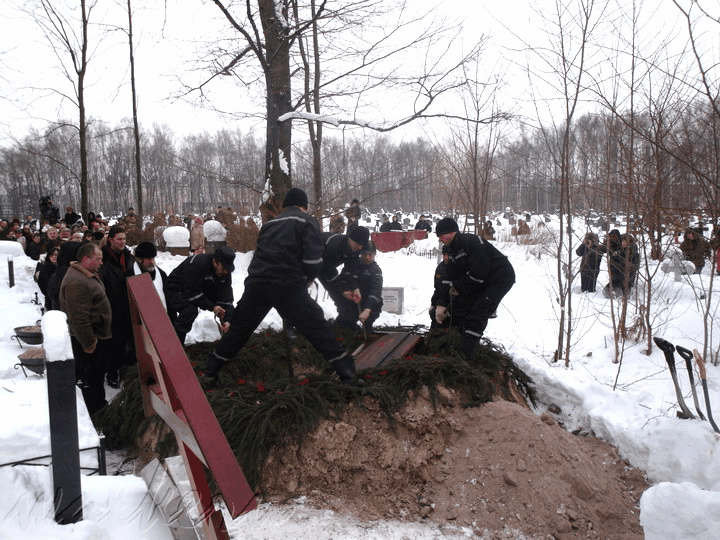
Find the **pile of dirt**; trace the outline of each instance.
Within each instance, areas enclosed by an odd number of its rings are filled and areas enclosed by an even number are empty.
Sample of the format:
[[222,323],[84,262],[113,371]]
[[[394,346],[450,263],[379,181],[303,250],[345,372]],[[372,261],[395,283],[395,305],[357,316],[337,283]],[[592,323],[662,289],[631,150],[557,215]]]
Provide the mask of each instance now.
[[263,499],[281,504],[300,498],[311,506],[345,512],[366,520],[390,519],[416,522],[426,520],[469,528],[482,538],[504,538],[502,531],[516,531],[528,538],[588,538],[639,539],[644,537],[639,522],[639,498],[647,486],[644,477],[619,457],[616,449],[597,439],[573,435],[560,427],[549,412],[539,416],[521,405],[500,400],[465,409],[454,391],[440,387],[440,402],[433,406],[428,391],[417,392],[391,420],[369,399],[364,407],[350,406],[339,421],[326,420],[300,444],[274,449],[262,468]]

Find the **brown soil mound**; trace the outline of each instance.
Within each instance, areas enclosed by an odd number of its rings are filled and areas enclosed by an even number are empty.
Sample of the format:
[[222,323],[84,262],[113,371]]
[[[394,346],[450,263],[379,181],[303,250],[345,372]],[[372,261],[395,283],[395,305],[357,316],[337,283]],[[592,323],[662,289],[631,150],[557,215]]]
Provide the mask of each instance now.
[[366,405],[369,411],[350,406],[339,422],[325,421],[299,446],[292,445],[273,451],[262,469],[263,493],[267,501],[283,503],[304,495],[306,504],[339,512],[349,512],[360,519],[426,520],[470,528],[484,538],[506,538],[501,531],[517,531],[529,538],[586,538],[641,539],[643,535],[639,522],[638,500],[646,485],[643,475],[620,458],[616,449],[596,439],[572,435],[557,425],[549,412],[539,417],[520,405],[498,400],[476,408],[463,408],[452,390],[441,389],[441,401],[434,408],[426,391],[412,397],[404,408],[394,415],[392,423],[370,401]]

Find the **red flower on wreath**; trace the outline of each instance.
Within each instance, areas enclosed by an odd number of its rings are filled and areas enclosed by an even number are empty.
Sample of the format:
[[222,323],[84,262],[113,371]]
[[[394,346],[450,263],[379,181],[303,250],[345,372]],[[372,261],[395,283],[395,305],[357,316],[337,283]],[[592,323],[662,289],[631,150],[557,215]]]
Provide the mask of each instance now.
[[307,378],[304,378],[304,379],[296,384],[299,386],[300,386],[308,384],[311,381]]
[[246,382],[246,380],[242,378],[238,378],[237,381],[238,384],[240,385],[244,385]]
[[380,375],[382,376],[387,375],[388,371],[386,370],[382,370],[384,371],[380,371],[379,374]]
[[265,391],[265,387],[262,381],[257,383],[257,388],[258,392],[263,392]]

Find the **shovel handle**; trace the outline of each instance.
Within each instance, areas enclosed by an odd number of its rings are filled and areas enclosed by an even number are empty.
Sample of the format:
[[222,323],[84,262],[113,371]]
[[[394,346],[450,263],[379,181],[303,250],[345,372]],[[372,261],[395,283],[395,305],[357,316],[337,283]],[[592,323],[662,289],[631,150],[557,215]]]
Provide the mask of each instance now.
[[682,358],[686,360],[692,360],[693,356],[693,352],[679,345],[678,344],[675,348],[675,349]]
[[704,380],[706,379],[706,372],[704,362],[702,357],[696,348],[695,350],[694,348],[694,356],[696,361],[698,365],[699,374],[701,379]]

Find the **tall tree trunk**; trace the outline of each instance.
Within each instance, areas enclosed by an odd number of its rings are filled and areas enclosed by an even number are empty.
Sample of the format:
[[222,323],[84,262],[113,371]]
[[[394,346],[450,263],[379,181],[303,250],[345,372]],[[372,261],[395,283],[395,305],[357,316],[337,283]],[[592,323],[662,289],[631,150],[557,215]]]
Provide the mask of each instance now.
[[89,186],[87,136],[86,110],[84,90],[84,82],[87,69],[88,35],[88,16],[85,0],[81,0],[82,24],[82,30],[81,61],[77,68],[78,82],[77,92],[78,96],[79,120],[80,167],[81,215],[87,216],[88,210],[88,196]]
[[258,0],[259,8],[266,45],[267,60],[268,64],[265,70],[265,77],[267,88],[266,161],[265,166],[266,178],[270,183],[272,194],[271,198],[265,201],[261,210],[264,220],[275,216],[281,211],[284,195],[291,186],[291,122],[278,122],[280,116],[291,111],[292,107],[290,102],[291,94],[289,55],[289,42],[287,38],[287,3],[282,1],[282,14],[275,13],[276,4],[274,0]]
[[142,220],[144,215],[141,164],[141,158],[140,135],[137,108],[137,101],[135,81],[135,68],[134,55],[133,34],[132,17],[131,0],[127,0],[129,54],[131,75],[130,78],[131,85],[132,107],[134,132],[135,150],[136,183],[137,195],[137,211],[141,221],[138,227],[142,228]]

